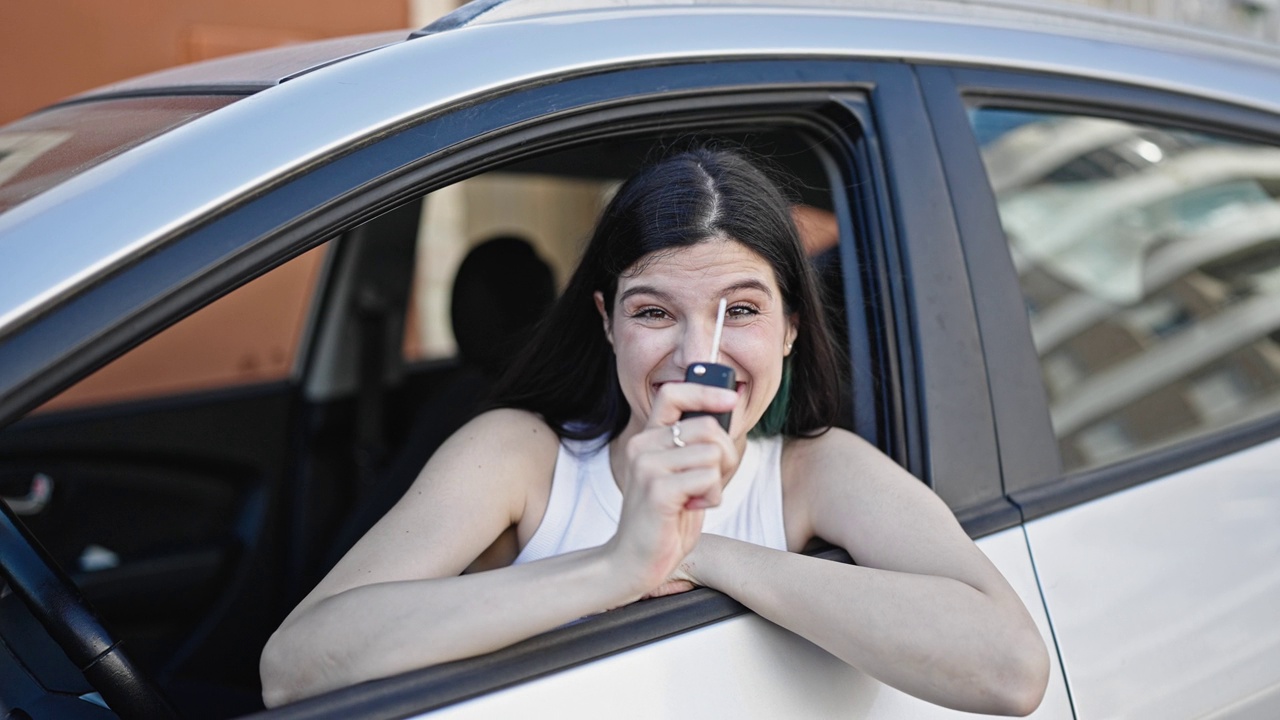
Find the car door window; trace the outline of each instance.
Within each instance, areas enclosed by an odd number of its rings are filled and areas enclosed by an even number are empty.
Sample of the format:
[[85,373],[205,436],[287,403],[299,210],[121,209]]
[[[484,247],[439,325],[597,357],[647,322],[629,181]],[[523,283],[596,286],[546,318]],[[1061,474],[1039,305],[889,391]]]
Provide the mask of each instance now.
[[1022,290],[1064,466],[1068,472],[1097,467],[1277,412],[1280,403],[1280,148],[1213,134],[1101,117],[983,107],[970,112]]
[[470,250],[490,240],[505,237],[530,243],[540,258],[548,264],[559,288],[566,281],[576,264],[581,249],[598,216],[619,183],[612,179],[563,177],[545,173],[494,172],[465,180],[431,194],[423,204],[417,246],[415,270],[404,335],[404,359],[409,362],[451,357],[457,352],[457,339],[450,318],[454,281],[462,261]]
[[180,321],[48,401],[37,412],[61,410],[197,392],[210,391],[287,379],[292,371],[327,247],[323,245],[248,283]]

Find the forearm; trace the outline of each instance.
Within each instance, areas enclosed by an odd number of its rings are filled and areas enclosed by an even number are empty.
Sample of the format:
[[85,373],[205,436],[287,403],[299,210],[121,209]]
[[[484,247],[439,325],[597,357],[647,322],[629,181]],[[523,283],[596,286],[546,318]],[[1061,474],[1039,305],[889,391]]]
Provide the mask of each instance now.
[[355,683],[492,651],[584,616],[636,600],[642,592],[613,568],[604,546],[474,575],[373,584],[354,588],[297,610],[270,639],[261,659],[265,699],[274,705]]
[[971,586],[950,578],[863,568],[770,549],[714,536],[703,536],[714,538],[707,549],[700,546],[695,574],[700,582],[730,595],[763,617],[791,630],[879,680],[928,701],[966,711],[1011,714],[1030,712],[1043,689],[1048,659],[1035,628],[1020,606],[1011,609],[1008,599],[997,600]]

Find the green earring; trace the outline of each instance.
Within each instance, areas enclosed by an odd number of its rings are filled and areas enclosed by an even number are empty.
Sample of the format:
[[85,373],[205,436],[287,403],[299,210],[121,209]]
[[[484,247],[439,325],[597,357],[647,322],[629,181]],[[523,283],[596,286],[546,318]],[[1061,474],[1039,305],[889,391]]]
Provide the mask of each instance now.
[[758,422],[749,434],[756,437],[767,437],[776,435],[782,432],[786,423],[790,403],[792,372],[792,357],[788,356],[784,358],[780,385],[776,394]]

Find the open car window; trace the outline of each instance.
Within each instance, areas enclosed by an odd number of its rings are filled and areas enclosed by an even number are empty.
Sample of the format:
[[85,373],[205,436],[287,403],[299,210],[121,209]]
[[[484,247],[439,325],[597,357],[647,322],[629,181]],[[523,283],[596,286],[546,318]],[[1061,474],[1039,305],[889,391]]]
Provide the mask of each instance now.
[[[174,324],[68,389],[0,435],[0,481],[7,497],[23,496],[34,477],[54,482],[53,502],[26,520],[136,653],[147,672],[174,679],[167,689],[181,707],[198,693],[178,678],[201,677],[200,665],[219,659],[243,669],[230,674],[229,703],[240,712],[256,708],[256,658],[269,629],[398,498],[436,447],[481,408],[495,376],[466,349],[519,329],[504,322],[512,308],[455,292],[455,281],[466,254],[496,236],[520,239],[544,267],[546,302],[554,298],[572,271],[597,217],[620,182],[677,140],[652,133],[586,144],[509,163],[412,199],[259,277]],[[812,261],[822,277],[838,338],[843,338],[844,293],[831,164],[820,139],[796,128],[749,127],[681,142],[720,141],[756,151],[782,174],[795,201],[793,211]],[[631,622],[625,614],[575,631],[608,635]],[[249,584],[270,598],[250,610],[239,604]],[[472,334],[460,343],[456,318],[465,317]],[[146,596],[173,599],[163,613]],[[740,612],[720,601],[703,612]],[[98,519],[132,517],[127,528]],[[531,279],[517,274],[507,279],[518,286]]]

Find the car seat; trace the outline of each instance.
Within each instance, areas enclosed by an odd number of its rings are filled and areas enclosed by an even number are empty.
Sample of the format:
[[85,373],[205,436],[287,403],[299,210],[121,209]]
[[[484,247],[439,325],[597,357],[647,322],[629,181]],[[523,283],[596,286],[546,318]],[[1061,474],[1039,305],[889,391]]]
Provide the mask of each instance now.
[[340,527],[319,571],[326,573],[405,493],[432,454],[446,439],[482,409],[494,385],[556,297],[556,286],[551,268],[525,239],[510,235],[497,236],[474,247],[463,260],[456,274],[451,299],[451,322],[457,344],[460,364],[443,382],[440,390],[425,399],[416,411],[398,451],[393,455],[383,476],[375,482]]

